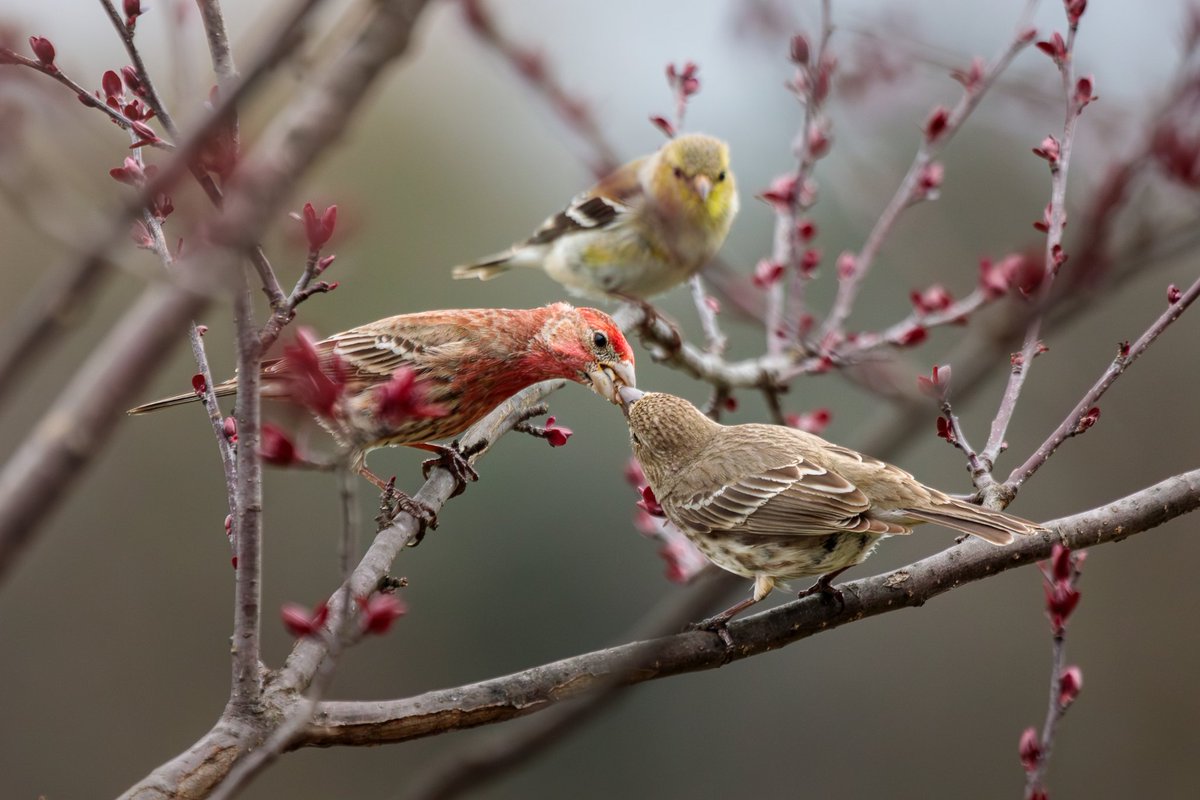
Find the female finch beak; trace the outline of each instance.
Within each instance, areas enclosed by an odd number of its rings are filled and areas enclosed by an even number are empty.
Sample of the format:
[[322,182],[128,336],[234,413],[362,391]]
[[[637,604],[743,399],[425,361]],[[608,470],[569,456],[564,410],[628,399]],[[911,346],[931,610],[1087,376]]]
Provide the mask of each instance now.
[[703,202],[706,202],[711,192],[713,184],[711,179],[704,175],[697,175],[693,180],[693,185],[697,194]]
[[620,405],[621,401],[618,392],[624,388],[633,386],[637,383],[633,364],[625,362],[600,364],[586,373],[595,392],[613,404]]

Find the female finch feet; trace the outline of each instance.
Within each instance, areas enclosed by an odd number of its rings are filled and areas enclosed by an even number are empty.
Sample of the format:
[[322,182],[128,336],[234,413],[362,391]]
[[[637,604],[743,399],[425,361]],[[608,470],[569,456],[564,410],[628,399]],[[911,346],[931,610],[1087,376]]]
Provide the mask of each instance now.
[[382,485],[379,512],[375,519],[377,523],[377,530],[381,531],[392,524],[399,513],[406,513],[418,521],[418,533],[408,546],[415,546],[422,541],[428,529],[436,529],[438,525],[438,518],[435,510],[426,504],[409,496],[395,488],[395,476]]
[[438,454],[436,458],[428,459],[422,463],[423,474],[427,480],[431,472],[436,467],[441,467],[449,471],[456,481],[456,488],[450,497],[456,497],[464,491],[467,483],[477,481],[479,476],[467,459],[485,447],[485,443],[480,443],[465,450],[456,441],[449,446],[430,444],[415,445],[421,448]]

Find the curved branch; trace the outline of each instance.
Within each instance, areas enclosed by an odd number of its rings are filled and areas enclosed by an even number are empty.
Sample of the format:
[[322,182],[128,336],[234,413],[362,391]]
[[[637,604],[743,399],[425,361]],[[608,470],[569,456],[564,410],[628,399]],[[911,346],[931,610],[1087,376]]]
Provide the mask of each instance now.
[[[1046,523],[1051,532],[1001,549],[972,540],[891,572],[841,585],[845,602],[840,609],[811,596],[729,625],[735,647],[727,650],[716,635],[706,632],[682,633],[662,640],[657,660],[626,679],[630,684],[723,666],[729,662],[757,655],[857,620],[907,607],[916,607],[952,589],[1047,557],[1055,541],[1074,549],[1098,545],[1144,532],[1200,507],[1200,473],[1199,469],[1172,477],[1102,507]],[[368,745],[402,741],[506,720],[540,711],[586,691],[601,682],[645,643],[635,642],[566,659],[498,678],[400,700],[322,703],[312,725],[295,746]]]

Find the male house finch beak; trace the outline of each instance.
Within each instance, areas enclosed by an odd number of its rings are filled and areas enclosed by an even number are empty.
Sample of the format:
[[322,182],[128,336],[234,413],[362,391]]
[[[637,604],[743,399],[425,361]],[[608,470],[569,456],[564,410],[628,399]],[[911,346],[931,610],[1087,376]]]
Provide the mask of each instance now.
[[737,613],[767,596],[778,580],[816,575],[823,576],[801,596],[817,591],[837,593],[830,583],[839,573],[864,560],[881,538],[910,533],[914,525],[931,522],[973,535],[997,545],[1009,544],[1015,535],[1028,535],[1046,530],[1035,523],[963,502],[926,486],[902,469],[794,428],[764,424],[722,425],[705,416],[691,403],[673,395],[622,388],[620,392],[628,419],[633,450],[665,515],[718,567],[754,580],[753,595],[703,624],[719,631]]
[[[262,397],[306,404],[342,447],[350,451],[354,468],[382,489],[386,483],[365,468],[365,453],[382,446],[407,445],[445,454],[448,449],[430,442],[459,435],[512,395],[536,383],[564,377],[589,386],[611,402],[618,403],[617,389],[635,383],[634,358],[631,348],[614,321],[602,311],[559,303],[536,309],[485,309],[433,311],[395,316],[354,328],[300,348],[307,357],[269,359],[262,364]],[[132,408],[129,414],[139,414],[200,399],[194,391]],[[236,377],[214,387],[218,397],[236,393]]]
[[453,268],[454,277],[488,280],[514,267],[539,267],[574,294],[600,298],[615,296],[642,299],[664,292],[693,276],[720,248],[740,207],[726,143],[704,134],[689,134],[670,139],[655,153],[622,166],[575,199],[566,209],[548,218],[530,238],[505,251],[475,263]]

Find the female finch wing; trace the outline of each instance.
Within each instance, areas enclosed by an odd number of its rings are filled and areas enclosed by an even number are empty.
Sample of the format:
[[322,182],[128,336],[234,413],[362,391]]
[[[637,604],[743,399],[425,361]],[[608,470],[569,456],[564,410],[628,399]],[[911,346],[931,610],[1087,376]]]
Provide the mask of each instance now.
[[729,447],[729,437],[721,437],[709,458],[697,461],[692,470],[684,473],[662,503],[670,508],[677,524],[695,531],[734,530],[740,533],[771,535],[826,535],[832,533],[867,532],[881,534],[908,533],[908,528],[866,518],[871,503],[865,494],[842,476],[795,453],[773,453],[759,441],[746,441],[742,447]]

